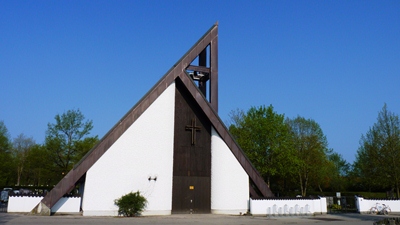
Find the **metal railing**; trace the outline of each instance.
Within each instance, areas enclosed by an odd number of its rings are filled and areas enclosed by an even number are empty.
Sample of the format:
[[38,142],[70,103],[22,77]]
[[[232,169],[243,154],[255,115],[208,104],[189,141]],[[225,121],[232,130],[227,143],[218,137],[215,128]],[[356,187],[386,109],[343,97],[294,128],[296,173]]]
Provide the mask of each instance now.
[[357,210],[355,202],[355,198],[352,196],[342,196],[340,197],[326,197],[327,201],[327,209],[328,213],[348,213],[357,212]]
[[7,211],[7,203],[0,203],[0,213],[6,213]]

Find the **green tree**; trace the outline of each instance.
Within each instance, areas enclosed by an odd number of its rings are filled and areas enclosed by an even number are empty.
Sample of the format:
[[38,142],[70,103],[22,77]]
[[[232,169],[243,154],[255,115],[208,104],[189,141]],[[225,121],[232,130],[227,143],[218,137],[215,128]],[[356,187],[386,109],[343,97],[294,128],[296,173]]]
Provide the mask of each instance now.
[[26,162],[28,155],[30,151],[36,144],[32,137],[29,138],[24,135],[25,134],[21,134],[14,138],[12,145],[13,145],[12,150],[13,155],[17,173],[17,180],[16,185],[19,186],[21,182],[21,178],[23,174],[26,164]]
[[0,152],[5,152],[9,151],[10,147],[9,135],[8,130],[3,121],[0,121]]
[[3,121],[0,121],[0,186],[3,186],[8,185],[11,183],[12,171],[12,165],[11,148],[11,144],[8,131]]
[[68,172],[73,166],[76,163],[80,160],[80,157],[87,153],[94,145],[98,140],[97,136],[93,137],[88,137],[93,127],[91,120],[83,121],[86,119],[79,109],[77,110],[69,110],[61,115],[56,115],[55,118],[56,122],[53,124],[48,123],[48,128],[46,134],[45,144],[52,162],[56,165],[57,170],[56,172],[61,176]]
[[291,140],[288,126],[285,123],[285,119],[284,115],[279,114],[274,111],[272,105],[268,107],[263,106],[257,107],[252,107],[245,113],[241,110],[231,111],[230,116],[232,123],[229,127],[229,130],[238,143],[257,170],[260,172],[267,184],[267,185],[271,187],[271,181],[273,177],[279,177],[283,179],[288,179],[291,175],[293,166],[296,165],[296,160],[291,143]]
[[374,143],[374,137],[376,132],[371,128],[366,134],[361,136],[360,145],[357,151],[355,163],[354,161],[353,166],[353,173],[355,178],[359,177],[360,185],[363,190],[371,191],[377,188],[381,188],[387,185],[382,185],[381,176],[379,165],[384,163],[380,162],[381,158],[379,156],[378,147]]
[[46,185],[51,185],[59,181],[59,174],[55,174],[56,169],[55,169],[54,165],[51,161],[50,155],[45,146],[36,144],[32,147],[27,156],[26,161],[26,171],[25,169],[26,177],[26,183],[31,184],[35,186]]
[[346,180],[349,174],[351,165],[344,159],[342,155],[335,152],[336,153],[333,153],[328,156],[328,160],[332,163],[332,169],[330,169],[330,187],[335,191],[344,191],[347,187],[347,180]]
[[306,196],[307,190],[311,183],[316,184],[322,192],[321,184],[324,183],[324,179],[328,176],[330,163],[327,156],[330,152],[326,136],[323,133],[318,123],[311,119],[308,119],[298,116],[293,119],[287,119],[286,122],[290,127],[293,140],[294,146],[299,162],[297,165],[297,174],[302,196]]
[[381,188],[385,189],[390,188],[395,191],[398,198],[400,195],[399,187],[400,183],[400,158],[400,125],[399,116],[389,111],[385,103],[378,115],[377,121],[364,136],[363,134],[360,141],[360,146],[357,152],[356,159],[354,166],[363,183],[369,188]]

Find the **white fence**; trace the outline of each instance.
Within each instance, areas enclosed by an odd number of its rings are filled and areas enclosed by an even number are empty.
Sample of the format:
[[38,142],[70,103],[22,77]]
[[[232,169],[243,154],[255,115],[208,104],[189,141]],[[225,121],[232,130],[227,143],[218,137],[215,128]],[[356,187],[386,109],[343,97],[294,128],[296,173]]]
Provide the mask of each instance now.
[[[250,199],[249,205],[251,214],[256,215],[287,216],[294,215],[306,215],[323,214],[327,213],[327,202],[325,197],[321,197],[314,199],[295,198],[293,199]],[[44,198],[40,196],[10,196],[9,198],[7,212],[12,213],[28,213]],[[357,197],[355,202],[359,213],[368,213],[372,207],[376,206],[377,203],[387,205],[391,208],[391,212],[400,212],[400,200],[365,199],[362,197]],[[80,211],[81,197],[62,197],[51,209],[52,213],[67,214],[79,213]]]
[[250,199],[250,210],[251,214],[256,215],[289,216],[287,215],[306,215],[323,214],[327,213],[327,207],[326,198],[320,197],[316,199],[302,199],[304,198],[296,199]]
[[362,197],[357,197],[356,195],[356,206],[358,210],[358,212],[363,213],[369,213],[371,208],[376,206],[377,203],[382,204],[384,204],[390,207],[391,208],[391,212],[400,212],[400,200],[396,200],[378,199],[365,199]]
[[[28,213],[44,198],[41,196],[10,196],[8,202],[7,213]],[[67,214],[76,213],[80,213],[80,207],[81,197],[62,197],[51,209],[51,213],[69,213]]]

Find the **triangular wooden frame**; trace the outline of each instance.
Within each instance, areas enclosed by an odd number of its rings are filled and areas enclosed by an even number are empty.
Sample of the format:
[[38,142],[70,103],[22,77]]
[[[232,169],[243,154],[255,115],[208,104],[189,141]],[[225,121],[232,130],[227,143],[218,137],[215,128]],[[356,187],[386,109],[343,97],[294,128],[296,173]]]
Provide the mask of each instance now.
[[[91,167],[110,147],[142,114],[162,93],[169,85],[177,79],[181,80],[196,102],[204,112],[211,122],[211,124],[225,142],[248,175],[254,185],[250,185],[251,196],[256,197],[273,197],[272,193],[258,172],[254,167],[235,141],[217,114],[218,108],[218,24],[214,24],[199,40],[150,90],[101,140],[92,150],[88,152],[78,164],[52,189],[32,211],[32,213],[40,213],[46,206],[48,211],[53,207],[62,196],[72,191],[76,185]],[[187,73],[188,68],[190,70],[206,70],[210,75],[210,103]],[[209,45],[210,47],[210,67],[206,68],[190,65]]]

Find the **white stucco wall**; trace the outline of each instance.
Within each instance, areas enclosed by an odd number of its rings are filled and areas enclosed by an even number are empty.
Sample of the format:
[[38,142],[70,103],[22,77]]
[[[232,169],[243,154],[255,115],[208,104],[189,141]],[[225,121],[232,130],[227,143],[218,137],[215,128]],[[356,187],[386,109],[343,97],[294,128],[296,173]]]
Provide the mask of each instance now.
[[81,197],[62,197],[51,209],[51,211],[55,213],[59,213],[63,214],[64,213],[68,214],[73,213],[80,213],[80,209]]
[[[12,213],[27,213],[31,211],[43,198],[42,196],[10,196],[7,209],[7,212]],[[67,214],[76,213],[80,213],[80,205],[81,197],[63,197],[51,208],[51,212],[56,213],[69,213]]]
[[31,196],[10,196],[9,199],[7,208],[7,212],[12,213],[30,212],[43,198],[42,196]]
[[[114,200],[130,192],[140,191],[148,200],[148,204],[144,215],[161,214],[171,214],[172,198],[173,150],[175,91],[175,83],[172,83],[138,119],[134,123],[87,172],[82,206],[83,210],[83,215],[94,216],[116,216],[118,208],[114,204]],[[150,175],[152,178],[157,177],[156,181],[147,179]]]
[[371,208],[377,206],[377,202],[380,207],[383,204],[390,207],[391,211],[396,213],[400,212],[400,200],[378,199],[365,199],[362,197],[355,196],[356,200],[356,206],[358,210],[358,212],[363,213],[369,213]]
[[249,179],[247,174],[242,167],[226,144],[221,138],[216,131],[212,128],[211,146],[212,150],[211,191],[211,207],[212,213],[219,214],[233,214],[246,213],[248,208],[249,194]]
[[304,215],[319,214],[323,214],[327,213],[326,202],[326,198],[322,197],[318,199],[270,199],[256,200],[250,199],[250,206],[251,214],[256,215],[271,215],[275,216],[284,215]]

